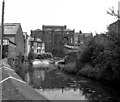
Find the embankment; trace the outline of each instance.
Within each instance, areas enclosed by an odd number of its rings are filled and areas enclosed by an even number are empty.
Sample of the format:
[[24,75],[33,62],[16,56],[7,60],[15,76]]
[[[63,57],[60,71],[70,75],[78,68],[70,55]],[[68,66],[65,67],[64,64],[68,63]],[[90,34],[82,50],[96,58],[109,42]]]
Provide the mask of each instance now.
[[8,64],[8,60],[6,59],[2,59],[4,60],[0,60],[0,91],[1,95],[0,93],[1,97],[0,97],[1,99],[0,100],[17,100],[15,101],[19,100],[17,101],[22,100],[22,101],[25,100],[32,100],[33,102],[37,100],[44,100],[49,102],[49,100],[44,96],[40,94],[31,87],[25,82],[23,81],[21,77],[18,76],[14,70],[14,68],[13,68]]

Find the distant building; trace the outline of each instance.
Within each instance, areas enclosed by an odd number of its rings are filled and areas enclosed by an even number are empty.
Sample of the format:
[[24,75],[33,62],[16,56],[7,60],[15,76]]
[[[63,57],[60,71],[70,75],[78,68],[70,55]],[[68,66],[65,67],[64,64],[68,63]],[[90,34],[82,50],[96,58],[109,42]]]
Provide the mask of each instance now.
[[42,28],[42,30],[46,31],[47,30],[63,30],[67,29],[66,25],[62,26],[56,25],[43,25]]
[[75,33],[74,36],[74,45],[77,46],[78,46],[79,41],[78,37],[79,39],[79,33]]
[[91,40],[93,38],[93,34],[91,33],[82,33],[81,31],[76,33],[75,33],[74,37],[75,35],[74,39],[76,39],[74,41],[76,42],[74,42],[76,47],[79,47],[79,50],[80,52],[84,50],[85,46],[88,45],[88,44]]
[[83,42],[86,46],[89,42],[90,42],[93,37],[93,34],[91,33],[83,33],[81,34]]
[[36,54],[40,54],[45,52],[45,46],[41,39],[37,38],[36,39],[32,38],[30,39],[31,47],[30,45],[31,52],[35,53]]
[[112,33],[120,33],[120,20],[118,20],[114,22],[108,26],[108,30]]
[[62,53],[64,45],[66,44],[70,45],[74,45],[74,30],[67,29],[66,26],[67,25],[61,26],[45,25],[43,25],[42,28],[42,30],[39,29],[35,30],[31,30],[31,37],[34,38],[40,38],[45,44],[45,52],[51,52],[56,54],[57,53]]
[[74,41],[75,45],[76,46],[85,45],[93,38],[93,34],[91,33],[82,33],[81,31],[77,33],[76,32],[74,36],[75,36],[74,40],[75,38],[75,43]]
[[24,38],[24,55],[26,59],[28,56],[27,51],[28,53],[28,48],[27,50],[28,46],[28,39],[29,35],[28,37],[27,32],[23,32]]
[[82,32],[80,31],[81,32],[76,32],[74,36],[74,40],[75,38],[74,43],[75,46],[79,46],[84,44],[84,38]]
[[4,33],[3,38],[7,38],[8,39],[15,44],[16,44],[16,51],[17,55],[24,55],[25,51],[25,44],[24,46],[25,42],[24,38],[25,40],[23,33],[22,28],[20,23],[5,23],[4,26]]
[[31,49],[31,38],[32,37],[28,36],[27,40],[26,44],[27,42],[26,46],[27,44],[26,49],[27,52],[26,53],[27,58],[29,54]]

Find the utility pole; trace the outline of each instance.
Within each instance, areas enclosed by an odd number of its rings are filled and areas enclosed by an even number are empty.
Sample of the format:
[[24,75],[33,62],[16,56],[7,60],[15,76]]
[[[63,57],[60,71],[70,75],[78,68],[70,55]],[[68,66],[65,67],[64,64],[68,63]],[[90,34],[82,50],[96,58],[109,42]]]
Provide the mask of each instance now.
[[3,41],[4,29],[4,7],[5,1],[3,0],[2,5],[2,17],[1,26],[2,30],[1,37],[1,56],[0,57],[2,58],[0,58],[2,61],[3,49]]

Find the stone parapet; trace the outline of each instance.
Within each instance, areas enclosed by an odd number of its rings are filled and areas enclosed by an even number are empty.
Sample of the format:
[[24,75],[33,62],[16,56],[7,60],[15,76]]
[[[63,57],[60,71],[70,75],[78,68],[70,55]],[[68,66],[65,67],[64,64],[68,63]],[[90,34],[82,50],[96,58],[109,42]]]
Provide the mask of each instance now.
[[32,102],[37,101],[35,100],[40,100],[44,101],[43,100],[47,102],[50,102],[47,98],[36,91],[31,87],[17,75],[13,69],[7,64],[7,60],[5,59],[1,60],[0,61],[0,101],[5,100],[23,100],[21,101],[28,100],[32,100]]

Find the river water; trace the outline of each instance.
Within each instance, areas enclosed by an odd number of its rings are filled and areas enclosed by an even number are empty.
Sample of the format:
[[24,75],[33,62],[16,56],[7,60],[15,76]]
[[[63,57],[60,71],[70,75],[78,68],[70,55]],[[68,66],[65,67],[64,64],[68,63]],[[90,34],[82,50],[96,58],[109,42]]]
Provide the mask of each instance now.
[[36,69],[32,68],[32,70],[26,72],[24,76],[24,80],[32,87],[41,94],[42,94],[46,97],[51,100],[85,100],[83,101],[87,100],[87,102],[94,102],[94,100],[97,100],[97,102],[120,102],[120,97],[118,93],[114,90],[110,88],[104,86],[97,82],[87,79],[83,77],[70,75],[63,72],[57,69],[56,70],[50,69]]

